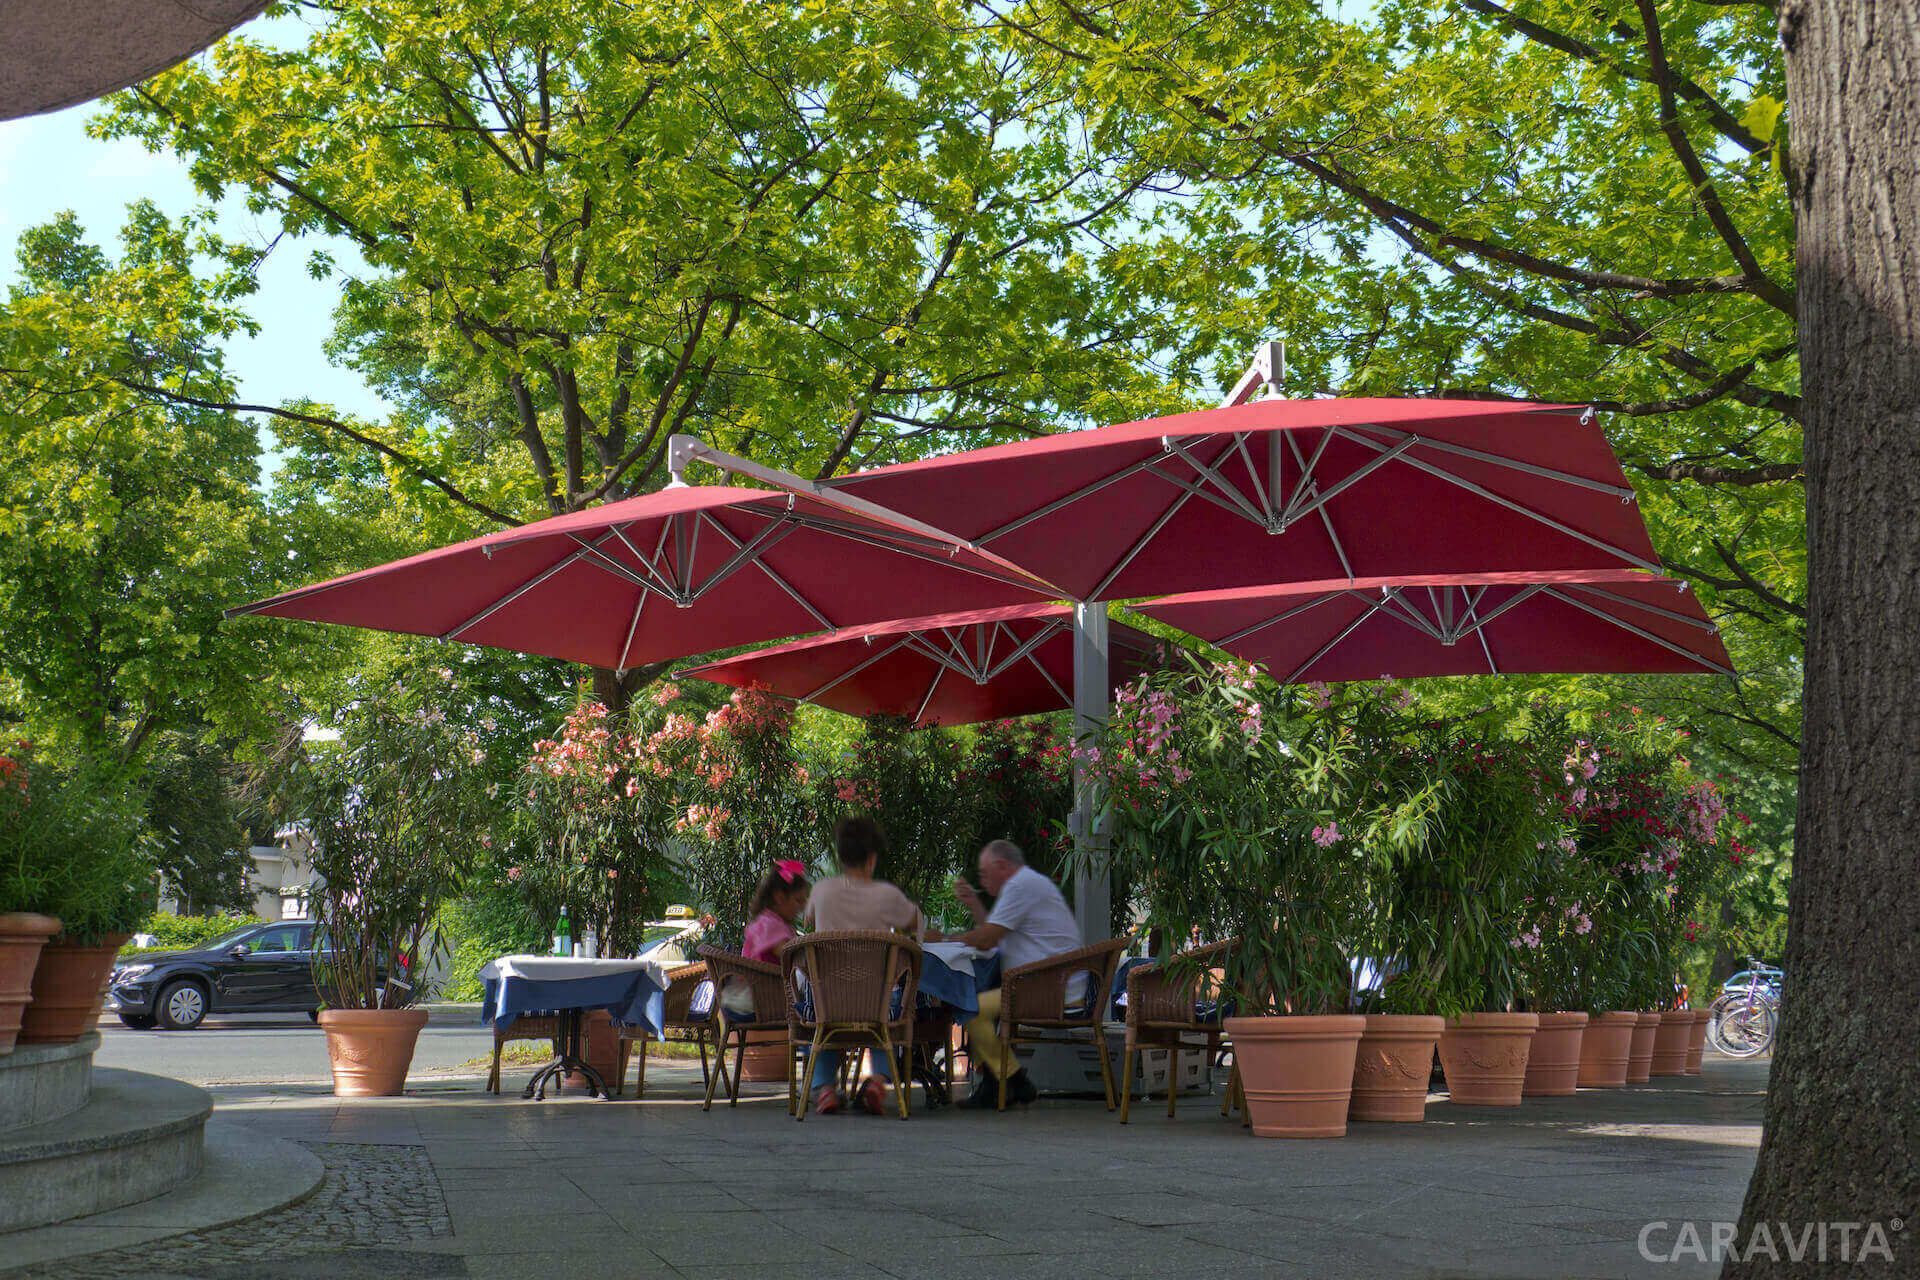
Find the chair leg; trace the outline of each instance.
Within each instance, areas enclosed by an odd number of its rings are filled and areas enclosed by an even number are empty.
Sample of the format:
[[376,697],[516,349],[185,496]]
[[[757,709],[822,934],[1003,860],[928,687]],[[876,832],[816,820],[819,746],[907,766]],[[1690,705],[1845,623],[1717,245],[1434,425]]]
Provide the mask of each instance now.
[[[808,1059],[810,1065],[818,1060],[817,1056],[822,1050],[826,1037],[826,1028],[822,1025],[816,1028],[810,1044]],[[802,1089],[800,1098],[793,1117],[798,1121],[804,1121],[809,1102]]]
[[[645,1084],[651,1036],[643,1036],[639,1042],[635,1097],[637,1101],[644,1099]],[[624,1084],[624,1074],[621,1082]]]
[[910,1066],[911,1044],[910,1037],[904,1053],[896,1053],[890,1035],[883,1029],[882,1038],[894,1077],[894,1089],[900,1118],[904,1121],[909,1118],[910,1110],[911,1075],[905,1069]]
[[790,1030],[785,1059],[787,1082],[787,1106],[790,1117],[797,1115],[796,1097],[798,1048],[794,1043]]
[[696,1039],[704,1086],[708,1082],[709,1076],[707,1030],[704,1026],[696,1029]]
[[616,1043],[616,1069],[610,1082],[610,1092],[612,1096],[620,1096],[624,1090],[624,1083],[631,1050],[631,1042],[623,1037],[619,1037]]
[[500,1083],[502,1044],[497,1038],[494,1045],[490,1070],[486,1087],[486,1091],[496,1094],[500,1093]]
[[1121,1057],[1121,1073],[1119,1111],[1120,1124],[1129,1123],[1132,1071],[1136,1048],[1130,1039],[1123,1046]]
[[[1011,1072],[996,1072],[997,1094],[996,1111],[1004,1112],[1007,1105],[1008,1079]],[[1017,1063],[1017,1058],[1014,1042],[1002,1035],[1001,1042],[1009,1056],[1014,1056]]]
[[710,1111],[713,1102],[716,1086],[726,1080],[724,1065],[725,1043],[726,1032],[723,1024],[716,1038],[716,1070],[707,1078],[702,1111]]
[[1116,1110],[1117,1102],[1115,1097],[1114,1084],[1104,1031],[1096,1027],[1094,1034],[1094,1046],[1099,1058],[1106,1108],[1110,1113]]
[[737,1107],[741,1088],[743,1082],[744,1056],[747,1040],[747,1033],[741,1030],[737,1035],[732,1075],[729,1085],[729,1107]]

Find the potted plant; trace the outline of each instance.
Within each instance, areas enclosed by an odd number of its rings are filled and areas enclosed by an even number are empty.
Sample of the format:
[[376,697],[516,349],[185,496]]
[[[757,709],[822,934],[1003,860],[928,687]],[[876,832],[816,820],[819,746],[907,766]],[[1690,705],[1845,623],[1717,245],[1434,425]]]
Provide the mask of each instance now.
[[1360,849],[1340,824],[1355,821],[1359,744],[1336,718],[1306,716],[1285,725],[1287,697],[1243,667],[1195,662],[1188,669],[1155,673],[1119,695],[1106,732],[1075,750],[1101,797],[1111,839],[1110,863],[1143,892],[1147,928],[1168,939],[1238,940],[1221,962],[1222,990],[1239,1014],[1225,1020],[1254,1134],[1276,1137],[1332,1137],[1344,1134],[1362,1017],[1348,1013]]
[[[793,738],[794,704],[761,689],[742,689],[699,721],[670,715],[659,750],[669,770],[677,809],[672,828],[684,854],[683,871],[695,894],[716,921],[707,934],[708,942],[738,951],[746,927],[751,896],[759,880],[778,858],[796,858],[810,863],[824,842],[815,779],[795,753]],[[743,1063],[744,1078],[760,1082],[785,1080],[787,1072],[785,1032],[752,1033]]]
[[1436,1048],[1446,1023],[1437,1012],[1437,974],[1432,966],[1409,965],[1407,957],[1437,954],[1428,937],[1433,922],[1411,910],[1421,901],[1417,888],[1426,886],[1426,835],[1443,798],[1444,783],[1430,756],[1418,749],[1414,723],[1407,719],[1412,693],[1386,685],[1350,684],[1336,688],[1311,683],[1302,691],[1305,713],[1339,720],[1355,746],[1351,792],[1371,798],[1372,808],[1350,813],[1336,830],[1358,855],[1365,888],[1358,901],[1358,953],[1366,978],[1354,999],[1365,1020],[1356,1055],[1348,1118],[1376,1122],[1422,1122]]
[[1412,748],[1434,776],[1435,801],[1418,843],[1401,858],[1391,893],[1391,953],[1402,970],[1386,987],[1397,1004],[1447,1018],[1438,1046],[1452,1104],[1518,1106],[1539,1015],[1515,1008],[1521,977],[1513,939],[1525,905],[1527,877],[1540,844],[1557,833],[1541,793],[1531,728],[1522,726],[1529,736],[1503,740],[1488,719],[1470,718],[1420,726]]
[[71,1043],[93,1027],[100,1013],[115,955],[154,904],[151,838],[137,809],[125,803],[126,781],[91,768],[59,770],[42,763],[26,743],[18,743],[0,774],[0,883],[0,1005],[0,1044],[11,1047],[10,1025],[20,1043]]
[[[666,700],[656,697],[636,705],[627,715],[611,714],[603,703],[584,696],[567,716],[556,737],[539,739],[533,746],[516,793],[512,882],[536,925],[549,930],[564,908],[578,939],[592,939],[596,957],[629,957],[643,948],[645,924],[665,906],[668,869],[666,853],[671,833],[670,769],[664,779],[646,766],[658,762],[645,748],[654,727],[649,722]],[[620,1049],[610,1015],[598,1009],[589,1014],[584,1025],[586,1061],[606,1078],[613,1079]],[[585,1088],[584,1076],[567,1079],[568,1086]]]
[[[1519,1004],[1539,1015],[1539,1026],[1530,1047],[1522,1097],[1571,1096],[1576,1092],[1586,1031],[1593,1017],[1586,1008],[1585,978],[1592,970],[1597,915],[1609,881],[1581,851],[1578,843],[1575,796],[1583,800],[1597,769],[1597,753],[1584,738],[1575,738],[1563,758],[1543,762],[1539,779],[1542,811],[1554,824],[1542,832],[1528,870],[1522,916],[1512,943],[1516,963]],[[1542,736],[1549,740],[1562,735],[1551,730]]]
[[1579,1084],[1605,1087],[1647,1082],[1661,1011],[1674,1002],[1671,898],[1677,867],[1678,808],[1673,798],[1676,742],[1654,722],[1606,717],[1607,735],[1586,749],[1579,786],[1571,793],[1578,848],[1604,882],[1584,969],[1585,1002],[1590,1014]]
[[427,967],[443,948],[435,917],[480,853],[488,815],[482,773],[485,753],[472,733],[453,722],[439,706],[429,675],[425,680],[400,680],[385,692],[352,705],[340,719],[340,740],[317,752],[306,768],[302,789],[313,837],[310,903],[315,916],[314,981],[326,1006],[318,1016],[327,1039],[336,1095],[348,1096],[402,1093],[417,1037],[428,1016],[418,1005],[427,995]]

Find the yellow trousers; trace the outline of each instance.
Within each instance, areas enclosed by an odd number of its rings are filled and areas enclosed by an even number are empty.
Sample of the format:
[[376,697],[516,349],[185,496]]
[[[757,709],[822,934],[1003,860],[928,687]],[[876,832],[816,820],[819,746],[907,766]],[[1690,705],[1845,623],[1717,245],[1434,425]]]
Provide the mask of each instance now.
[[1009,1078],[1020,1069],[1015,1055],[1002,1041],[998,1033],[998,1022],[1002,1004],[1002,990],[995,988],[979,994],[979,1008],[977,1014],[967,1022],[966,1029],[972,1060],[1003,1080]]

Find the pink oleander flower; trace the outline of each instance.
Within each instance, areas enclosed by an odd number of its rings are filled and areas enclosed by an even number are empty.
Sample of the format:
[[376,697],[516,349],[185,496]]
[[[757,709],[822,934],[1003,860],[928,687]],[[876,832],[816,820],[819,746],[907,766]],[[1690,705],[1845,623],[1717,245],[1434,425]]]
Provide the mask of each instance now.
[[1330,822],[1324,826],[1316,825],[1312,830],[1311,837],[1317,845],[1323,848],[1330,847],[1342,838],[1336,822]]
[[506,873],[507,879],[511,882],[518,881],[522,875],[522,869],[518,866],[512,866],[507,869]]

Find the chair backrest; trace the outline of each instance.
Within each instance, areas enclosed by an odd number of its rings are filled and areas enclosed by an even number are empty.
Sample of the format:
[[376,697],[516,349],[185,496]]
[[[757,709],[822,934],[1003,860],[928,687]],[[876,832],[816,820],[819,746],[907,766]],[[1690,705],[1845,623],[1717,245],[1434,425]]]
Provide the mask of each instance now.
[[[784,1025],[789,1010],[780,968],[773,964],[752,960],[710,945],[704,945],[698,949],[715,984],[716,997],[713,1003],[714,1017],[718,1016],[722,1006],[719,994],[732,987],[742,986],[752,995],[754,1025]],[[738,1024],[739,1018],[729,1018],[730,1023]]]
[[[1115,969],[1129,942],[1124,938],[1116,938],[1059,954],[1002,973],[1003,1016],[1015,1022],[1039,1022],[1072,1025],[1099,1025]],[[1091,986],[1084,1009],[1078,1001],[1069,1001],[1073,978],[1080,973],[1088,973]]]
[[682,1025],[693,1021],[691,1007],[696,991],[707,980],[708,966],[704,963],[694,963],[667,970],[668,986],[664,994],[664,1021],[669,1025]]
[[795,1008],[811,1008],[810,1023],[895,1023],[912,1016],[923,959],[920,944],[908,936],[884,931],[825,931],[797,937],[783,945],[780,951],[785,984]]
[[1126,1021],[1131,1024],[1198,1024],[1197,1004],[1204,999],[1218,999],[1220,981],[1216,973],[1238,942],[1237,938],[1191,949],[1176,957],[1177,965],[1150,964],[1136,966],[1127,973]]

